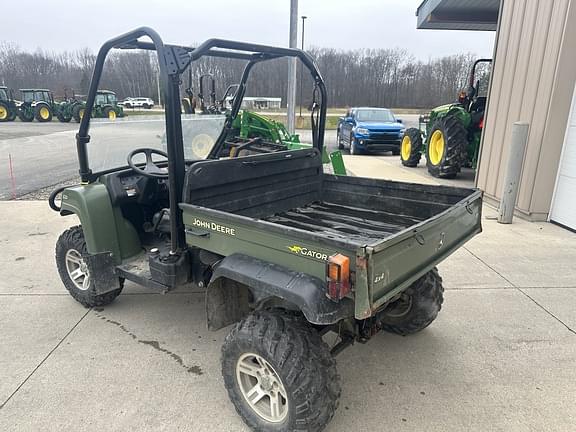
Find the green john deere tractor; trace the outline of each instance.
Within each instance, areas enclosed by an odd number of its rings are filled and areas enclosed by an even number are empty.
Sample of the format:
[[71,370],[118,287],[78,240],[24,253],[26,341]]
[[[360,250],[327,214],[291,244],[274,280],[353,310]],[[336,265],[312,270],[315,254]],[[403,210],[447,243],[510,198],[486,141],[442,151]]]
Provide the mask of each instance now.
[[35,119],[39,122],[48,122],[52,121],[53,115],[59,113],[59,103],[55,102],[52,92],[46,89],[20,89],[21,97],[21,102],[18,108],[18,116],[22,122],[31,122]]
[[[409,167],[417,167],[423,152],[426,154],[427,167],[430,174],[435,177],[442,178],[455,178],[463,167],[476,168],[484,119],[484,113],[486,105],[489,70],[492,59],[479,59],[474,62],[470,72],[468,89],[459,94],[458,102],[437,107],[432,110],[429,115],[420,117],[419,128],[410,128],[405,131],[401,145],[401,160],[403,165]],[[482,76],[478,78],[479,67],[482,68]]]
[[18,108],[12,96],[12,92],[8,90],[8,88],[4,86],[0,86],[0,122],[6,122],[13,121],[16,117],[18,113]]
[[[106,118],[110,120],[114,120],[117,118],[124,117],[125,115],[122,107],[118,105],[117,97],[115,92],[108,90],[98,90],[96,96],[92,112],[92,118]],[[73,117],[79,124],[84,114],[85,106],[85,102],[82,102],[74,106],[73,113]]]

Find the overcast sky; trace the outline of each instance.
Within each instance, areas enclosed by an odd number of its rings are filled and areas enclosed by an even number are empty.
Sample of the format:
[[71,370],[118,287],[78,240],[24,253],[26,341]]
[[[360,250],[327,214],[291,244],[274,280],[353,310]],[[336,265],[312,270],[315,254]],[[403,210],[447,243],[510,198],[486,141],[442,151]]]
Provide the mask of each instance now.
[[[139,26],[146,25],[158,31],[166,42],[190,44],[214,37],[247,41],[284,46],[288,44],[289,0],[73,0],[52,0],[44,2],[36,0],[2,0],[2,30],[0,40],[4,38],[28,50],[42,49],[52,51],[72,50],[87,47],[96,51],[105,40]],[[306,15],[305,46],[329,47],[346,49],[363,48],[404,48],[420,59],[450,54],[470,52],[491,58],[495,32],[417,30],[415,12],[422,0],[299,0],[299,16]]]

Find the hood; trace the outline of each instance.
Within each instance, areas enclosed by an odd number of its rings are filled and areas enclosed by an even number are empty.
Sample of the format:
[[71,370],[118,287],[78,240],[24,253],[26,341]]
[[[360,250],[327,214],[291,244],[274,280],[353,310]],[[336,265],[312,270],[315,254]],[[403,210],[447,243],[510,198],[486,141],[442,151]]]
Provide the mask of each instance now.
[[366,122],[362,122],[358,121],[355,126],[363,128],[373,131],[400,131],[406,127],[401,123],[393,122],[374,122],[370,121]]

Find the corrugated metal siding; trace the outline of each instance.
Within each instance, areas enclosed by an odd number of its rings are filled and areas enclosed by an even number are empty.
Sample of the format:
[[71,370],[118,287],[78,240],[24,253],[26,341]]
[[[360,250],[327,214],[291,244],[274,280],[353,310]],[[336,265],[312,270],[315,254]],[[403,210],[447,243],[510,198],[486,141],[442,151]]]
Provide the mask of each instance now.
[[[516,121],[525,121],[531,124],[517,205],[519,210],[536,218],[546,218],[550,205],[570,103],[571,92],[562,90],[565,86],[573,85],[576,78],[576,63],[565,60],[574,58],[573,51],[568,55],[567,49],[574,49],[574,40],[567,41],[573,32],[566,25],[570,14],[574,14],[575,0],[504,0],[501,12],[501,17],[488,111],[486,115],[481,161],[477,176],[477,183],[490,197],[499,198],[504,180],[512,124]],[[565,125],[559,132],[551,128],[551,124],[559,121]],[[561,75],[565,76],[565,81],[560,81]]]

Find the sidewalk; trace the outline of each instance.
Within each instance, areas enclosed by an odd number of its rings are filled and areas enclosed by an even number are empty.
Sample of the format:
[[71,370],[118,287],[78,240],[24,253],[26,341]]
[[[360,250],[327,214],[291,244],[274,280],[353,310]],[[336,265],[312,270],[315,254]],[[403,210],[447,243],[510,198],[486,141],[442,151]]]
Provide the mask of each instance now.
[[[424,332],[407,338],[382,333],[365,345],[357,344],[337,357],[343,390],[340,407],[327,431],[573,431],[576,417],[576,234],[546,223],[530,223],[517,219],[509,227],[485,219],[483,232],[439,266],[446,288],[444,307],[437,320]],[[227,397],[220,374],[220,347],[228,329],[213,333],[206,331],[203,294],[198,289],[162,295],[128,284],[124,292],[110,307],[86,310],[67,295],[57,275],[54,262],[54,243],[62,230],[78,222],[72,217],[62,218],[50,210],[44,201],[0,201],[1,226],[0,287],[0,431],[246,431]]]

